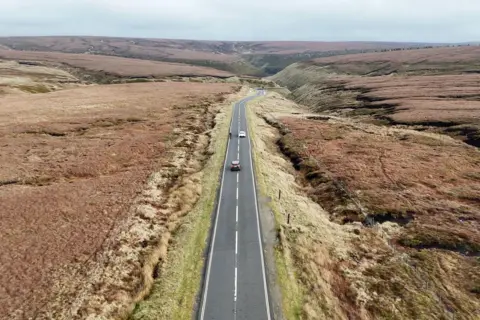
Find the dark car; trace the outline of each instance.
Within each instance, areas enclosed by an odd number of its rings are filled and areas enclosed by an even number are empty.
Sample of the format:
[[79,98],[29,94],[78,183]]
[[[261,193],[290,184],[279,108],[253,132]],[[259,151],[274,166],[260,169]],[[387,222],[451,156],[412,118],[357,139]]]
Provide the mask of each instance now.
[[240,162],[237,160],[235,160],[231,162],[231,171],[240,171],[241,169]]

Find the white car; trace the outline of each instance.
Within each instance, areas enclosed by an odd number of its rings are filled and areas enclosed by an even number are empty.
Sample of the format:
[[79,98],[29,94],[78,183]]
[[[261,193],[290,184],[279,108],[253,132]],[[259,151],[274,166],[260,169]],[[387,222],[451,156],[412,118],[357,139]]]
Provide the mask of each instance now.
[[238,135],[238,137],[242,138],[246,137],[246,135],[245,131],[240,131]]

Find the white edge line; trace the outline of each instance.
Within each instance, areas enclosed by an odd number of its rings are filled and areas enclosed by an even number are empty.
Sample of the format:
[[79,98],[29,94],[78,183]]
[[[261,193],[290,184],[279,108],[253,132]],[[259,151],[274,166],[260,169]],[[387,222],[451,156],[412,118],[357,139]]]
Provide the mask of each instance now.
[[[264,259],[263,250],[263,244],[261,236],[260,227],[258,207],[257,203],[256,182],[254,174],[254,170],[252,156],[252,149],[250,139],[250,134],[248,138],[250,153],[250,157],[251,169],[253,188],[255,199],[255,207],[256,211],[257,225],[258,237],[260,245],[259,244],[261,259],[263,280],[264,284],[264,288],[266,303],[267,319],[269,320],[271,319],[269,302],[267,285]],[[247,117],[245,114],[246,119],[247,121]]]
[[[211,248],[209,254],[209,261],[208,263],[206,279],[205,278],[206,283],[203,295],[202,307],[200,317],[201,320],[205,319],[204,318],[205,306],[207,301],[209,281],[214,249],[217,227],[218,223],[218,219],[220,211],[222,195],[224,179],[227,163],[229,149],[230,137],[227,142],[227,148],[226,152],[225,157],[221,182],[220,188],[219,199],[213,232]],[[235,103],[233,112],[234,114],[237,103]],[[232,122],[231,120],[230,125],[230,131],[231,133]]]

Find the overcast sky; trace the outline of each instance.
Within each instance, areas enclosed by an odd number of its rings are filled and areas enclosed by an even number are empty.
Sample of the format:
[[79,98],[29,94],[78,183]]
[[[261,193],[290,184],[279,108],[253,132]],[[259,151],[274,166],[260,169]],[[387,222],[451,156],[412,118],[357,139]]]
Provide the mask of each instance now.
[[0,0],[0,36],[39,35],[92,35],[138,37],[226,40],[309,40],[340,41],[355,40],[378,41],[455,42],[475,41],[480,40],[480,0],[277,0]]

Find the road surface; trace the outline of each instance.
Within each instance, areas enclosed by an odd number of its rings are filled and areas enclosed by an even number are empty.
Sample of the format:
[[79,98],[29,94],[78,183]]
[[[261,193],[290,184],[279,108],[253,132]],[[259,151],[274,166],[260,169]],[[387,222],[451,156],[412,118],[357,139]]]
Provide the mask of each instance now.
[[[256,97],[248,97],[235,104],[232,117],[231,131],[232,136],[229,141],[224,170],[221,182],[219,202],[213,229],[204,285],[199,313],[199,320],[245,320],[271,320],[269,301],[264,262],[260,225],[251,151],[251,145],[246,122],[245,108],[247,102]],[[241,171],[230,172],[230,163],[234,160],[240,160]],[[238,138],[238,131],[246,131],[246,138]],[[263,95],[263,91],[259,90],[256,95]]]

